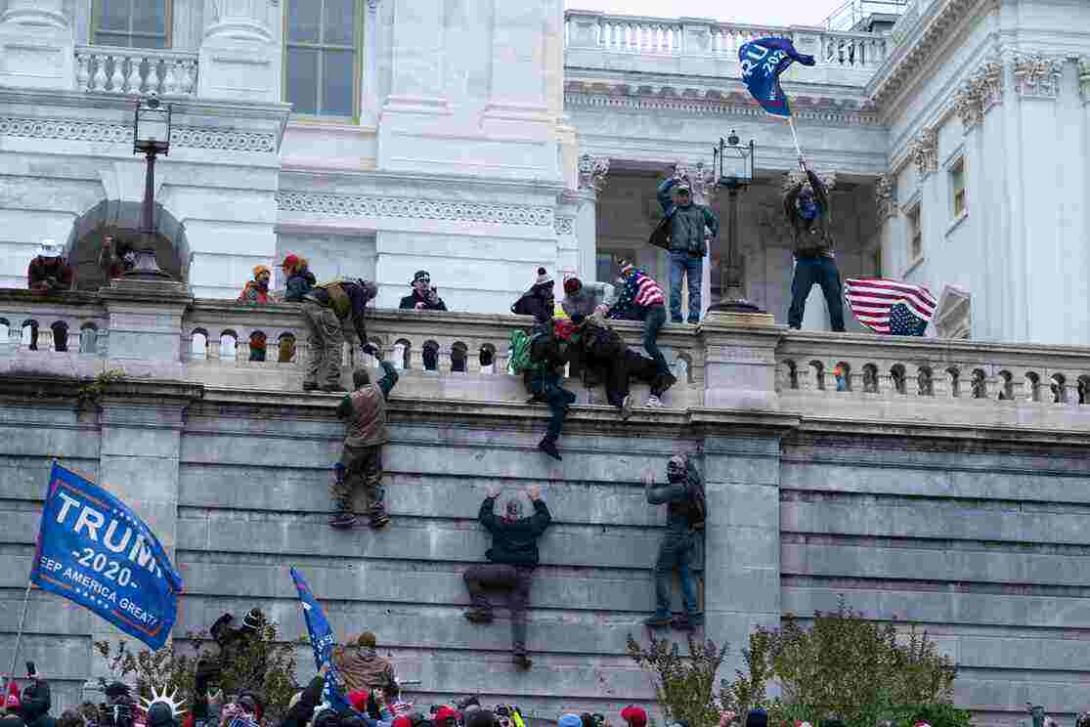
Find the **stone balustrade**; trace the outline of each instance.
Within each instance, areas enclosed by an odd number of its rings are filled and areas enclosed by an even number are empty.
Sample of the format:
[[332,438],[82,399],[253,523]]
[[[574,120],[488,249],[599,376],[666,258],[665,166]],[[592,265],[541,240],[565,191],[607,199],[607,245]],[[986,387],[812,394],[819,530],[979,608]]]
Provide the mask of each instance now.
[[759,37],[774,36],[790,38],[802,52],[813,53],[819,65],[846,69],[874,71],[884,60],[887,52],[887,35],[849,32],[800,27],[778,28],[740,24],[728,24],[696,19],[671,19],[612,15],[570,10],[566,15],[566,37],[568,50],[588,50],[654,57],[684,57],[696,59],[720,59],[737,64],[739,49],[744,43]]
[[[679,381],[664,400],[672,410],[707,407],[776,409],[806,417],[883,418],[969,424],[976,423],[1090,429],[1090,350],[1083,348],[985,343],[854,334],[804,333],[772,326],[740,327],[718,317],[702,327],[666,326],[659,341]],[[517,403],[526,399],[519,379],[506,373],[511,330],[530,326],[527,317],[449,312],[375,310],[368,314],[368,337],[401,372],[414,396]],[[175,340],[181,358],[164,369],[161,375],[216,387],[277,391],[299,390],[308,353],[306,327],[297,304],[281,303],[260,306],[184,297]],[[154,376],[157,370],[132,366],[133,351],[111,352],[111,324],[130,337],[144,324],[134,323],[142,307],[155,308],[153,302],[130,302],[119,314],[115,293],[42,296],[26,291],[0,291],[0,372],[64,374],[87,377],[112,368]],[[352,339],[345,344],[343,363],[346,375],[355,365],[378,366]],[[633,348],[640,349],[641,323],[622,321],[613,323]],[[602,389],[586,390],[573,380],[581,404],[604,404]],[[751,375],[765,365],[771,375]],[[732,399],[731,389],[747,392]]]
[[163,96],[188,96],[193,94],[197,81],[198,57],[196,53],[164,50],[134,49],[103,46],[79,46],[76,50],[76,60],[77,88],[83,91],[137,96],[153,90]]

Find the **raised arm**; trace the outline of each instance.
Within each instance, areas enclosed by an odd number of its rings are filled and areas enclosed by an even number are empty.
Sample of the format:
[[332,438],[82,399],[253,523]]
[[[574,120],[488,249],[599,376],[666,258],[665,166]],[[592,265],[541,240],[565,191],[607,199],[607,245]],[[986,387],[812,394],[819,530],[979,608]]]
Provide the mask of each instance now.
[[676,178],[671,176],[659,184],[657,191],[657,198],[665,216],[670,216],[673,212],[675,207],[671,195],[671,191],[678,181]]
[[650,484],[646,486],[645,492],[647,503],[655,505],[678,501],[685,497],[686,491],[684,482],[660,484],[658,485]]
[[496,517],[494,513],[494,508],[495,496],[489,495],[482,502],[479,512],[478,519],[483,526],[491,532],[494,528],[496,523]]
[[539,497],[533,500],[533,506],[535,511],[532,517],[532,526],[535,536],[541,535],[551,523],[551,515],[544,501]]
[[399,380],[399,376],[395,367],[388,361],[383,360],[379,362],[384,372],[384,376],[379,380],[378,384],[383,394],[387,398],[389,394]]
[[820,179],[814,172],[807,168],[806,173],[814,192],[815,199],[821,210],[822,214],[826,219],[827,222],[831,220],[831,208],[827,189]]

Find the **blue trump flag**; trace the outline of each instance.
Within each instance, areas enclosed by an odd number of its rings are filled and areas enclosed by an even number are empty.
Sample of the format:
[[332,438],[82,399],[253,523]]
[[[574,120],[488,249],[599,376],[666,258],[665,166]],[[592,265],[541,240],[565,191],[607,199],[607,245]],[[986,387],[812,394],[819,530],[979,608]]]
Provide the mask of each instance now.
[[768,113],[783,117],[790,117],[791,113],[788,100],[780,85],[779,76],[795,61],[811,67],[816,63],[813,56],[798,53],[790,40],[785,38],[767,37],[744,43],[739,50],[739,57],[742,73],[742,79],[753,96]]
[[126,633],[139,639],[153,649],[162,648],[176,620],[177,595],[182,589],[182,580],[153,532],[118,498],[93,482],[54,462],[45,498],[31,579],[41,589],[64,597],[94,612]]
[[316,667],[319,671],[323,666],[327,667],[323,692],[323,701],[339,712],[343,712],[351,709],[341,690],[342,680],[332,659],[332,654],[336,639],[332,629],[320,605],[301,574],[293,567],[290,572],[299,596],[315,659]]

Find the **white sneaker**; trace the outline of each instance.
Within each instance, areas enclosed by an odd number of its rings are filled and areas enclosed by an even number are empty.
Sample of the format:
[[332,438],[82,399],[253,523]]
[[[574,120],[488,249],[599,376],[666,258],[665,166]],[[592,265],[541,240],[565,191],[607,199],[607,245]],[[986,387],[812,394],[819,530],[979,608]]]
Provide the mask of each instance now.
[[646,403],[646,406],[652,408],[662,408],[663,404],[660,398],[654,395],[650,395]]
[[632,404],[630,395],[626,395],[622,402],[621,411],[621,416],[623,420],[627,420],[630,416],[632,412]]

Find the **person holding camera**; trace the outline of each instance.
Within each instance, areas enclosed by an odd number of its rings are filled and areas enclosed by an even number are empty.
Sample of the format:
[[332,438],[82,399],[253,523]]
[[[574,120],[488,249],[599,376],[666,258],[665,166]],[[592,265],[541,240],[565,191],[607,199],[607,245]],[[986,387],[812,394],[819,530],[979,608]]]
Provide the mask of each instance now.
[[402,298],[398,309],[407,310],[430,310],[447,311],[444,301],[438,295],[437,288],[431,284],[430,275],[427,270],[420,270],[415,273],[411,284],[412,290],[411,294]]
[[[22,720],[26,727],[56,727],[56,720],[49,714],[52,704],[50,686],[37,671],[33,662],[27,662],[27,678],[29,682],[14,701],[15,705],[14,713]],[[8,712],[12,712],[9,696],[5,701],[5,706]]]

